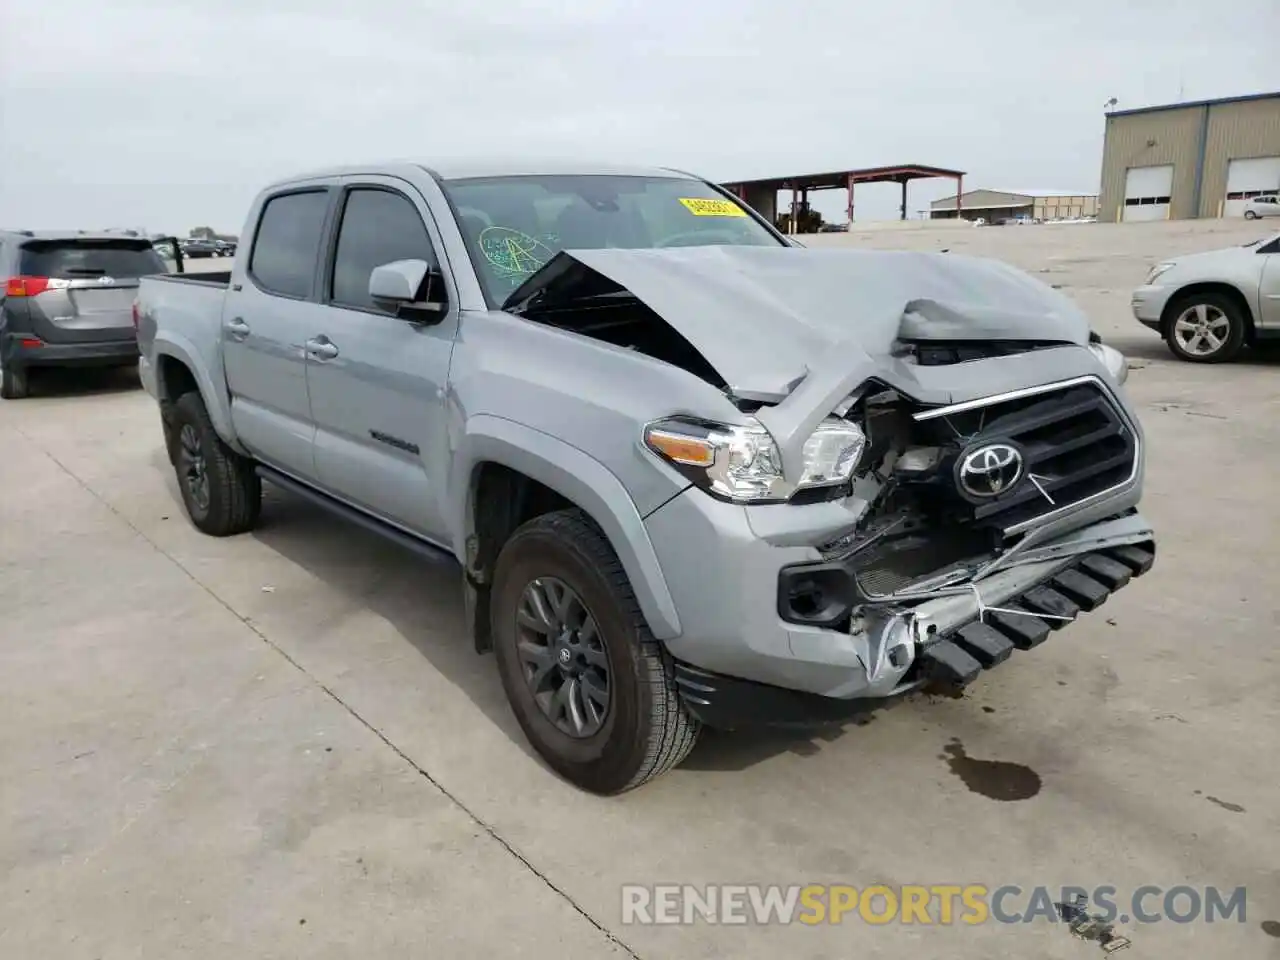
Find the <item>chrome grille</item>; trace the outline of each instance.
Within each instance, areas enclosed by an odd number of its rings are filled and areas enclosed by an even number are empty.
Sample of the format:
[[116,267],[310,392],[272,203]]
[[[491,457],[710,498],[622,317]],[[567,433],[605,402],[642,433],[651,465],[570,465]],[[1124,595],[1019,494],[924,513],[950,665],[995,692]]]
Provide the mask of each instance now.
[[962,409],[924,411],[915,417],[939,436],[939,427],[966,450],[999,441],[1010,442],[1021,451],[1026,469],[1020,481],[1000,496],[978,503],[966,502],[962,509],[970,521],[1010,528],[1018,527],[1046,514],[1087,501],[1129,481],[1137,469],[1138,443],[1134,432],[1101,385],[1094,378],[1084,378],[1051,391],[996,400],[985,405],[965,404]]

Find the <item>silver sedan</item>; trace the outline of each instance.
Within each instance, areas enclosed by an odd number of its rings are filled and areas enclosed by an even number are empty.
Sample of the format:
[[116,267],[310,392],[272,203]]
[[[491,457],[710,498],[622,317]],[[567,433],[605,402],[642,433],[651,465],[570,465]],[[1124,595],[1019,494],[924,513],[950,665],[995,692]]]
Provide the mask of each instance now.
[[1247,219],[1259,219],[1265,217],[1280,217],[1280,195],[1272,195],[1256,196],[1246,203],[1243,216]]
[[1138,321],[1161,334],[1176,357],[1190,362],[1223,362],[1233,359],[1245,347],[1266,339],[1280,339],[1280,234],[1250,244],[1161,261],[1151,269],[1144,284],[1132,292],[1131,307]]

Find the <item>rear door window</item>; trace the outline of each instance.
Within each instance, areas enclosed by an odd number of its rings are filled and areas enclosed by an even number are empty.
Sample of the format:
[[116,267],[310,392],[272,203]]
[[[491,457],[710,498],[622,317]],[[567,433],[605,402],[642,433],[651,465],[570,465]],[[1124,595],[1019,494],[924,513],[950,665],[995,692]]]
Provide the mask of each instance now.
[[72,240],[27,242],[22,249],[19,271],[22,275],[73,280],[98,277],[108,277],[116,279],[135,279],[141,276],[167,272],[165,265],[147,241],[111,240]]
[[400,260],[415,259],[435,264],[433,249],[423,220],[414,204],[404,195],[386,189],[356,188],[348,192],[342,216],[335,255],[330,295],[334,304],[363,310],[384,312],[374,304],[368,293],[370,275],[375,267]]
[[328,203],[327,189],[278,195],[267,201],[260,219],[248,269],[256,283],[267,292],[303,300],[311,295]]

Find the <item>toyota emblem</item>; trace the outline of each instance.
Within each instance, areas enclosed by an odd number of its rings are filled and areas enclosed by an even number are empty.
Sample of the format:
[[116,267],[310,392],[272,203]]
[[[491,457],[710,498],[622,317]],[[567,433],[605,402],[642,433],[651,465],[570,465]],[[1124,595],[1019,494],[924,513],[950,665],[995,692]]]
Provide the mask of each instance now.
[[1010,443],[998,443],[985,444],[963,455],[958,466],[957,477],[960,488],[965,494],[976,499],[991,499],[1015,487],[1024,474],[1024,461],[1022,453]]
[[109,285],[114,283],[114,278],[107,276],[102,276],[97,279],[98,284],[103,285]]

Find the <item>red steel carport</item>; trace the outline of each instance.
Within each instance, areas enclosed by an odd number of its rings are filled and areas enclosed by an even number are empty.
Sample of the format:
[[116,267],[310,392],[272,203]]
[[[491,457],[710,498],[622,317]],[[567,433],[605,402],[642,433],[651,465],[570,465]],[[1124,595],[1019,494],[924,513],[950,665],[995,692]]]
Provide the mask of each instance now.
[[[956,180],[957,204],[963,193],[963,171],[919,164],[904,164],[899,165],[721,183],[724,187],[771,219],[776,218],[776,196],[779,191],[791,190],[792,232],[795,231],[796,211],[807,208],[809,191],[846,189],[848,193],[847,209],[849,222],[854,221],[854,194],[856,183],[896,182],[901,185],[900,217],[907,220],[907,183],[916,179],[948,178]],[[758,200],[763,193],[773,197],[770,210],[762,210],[753,199]]]

